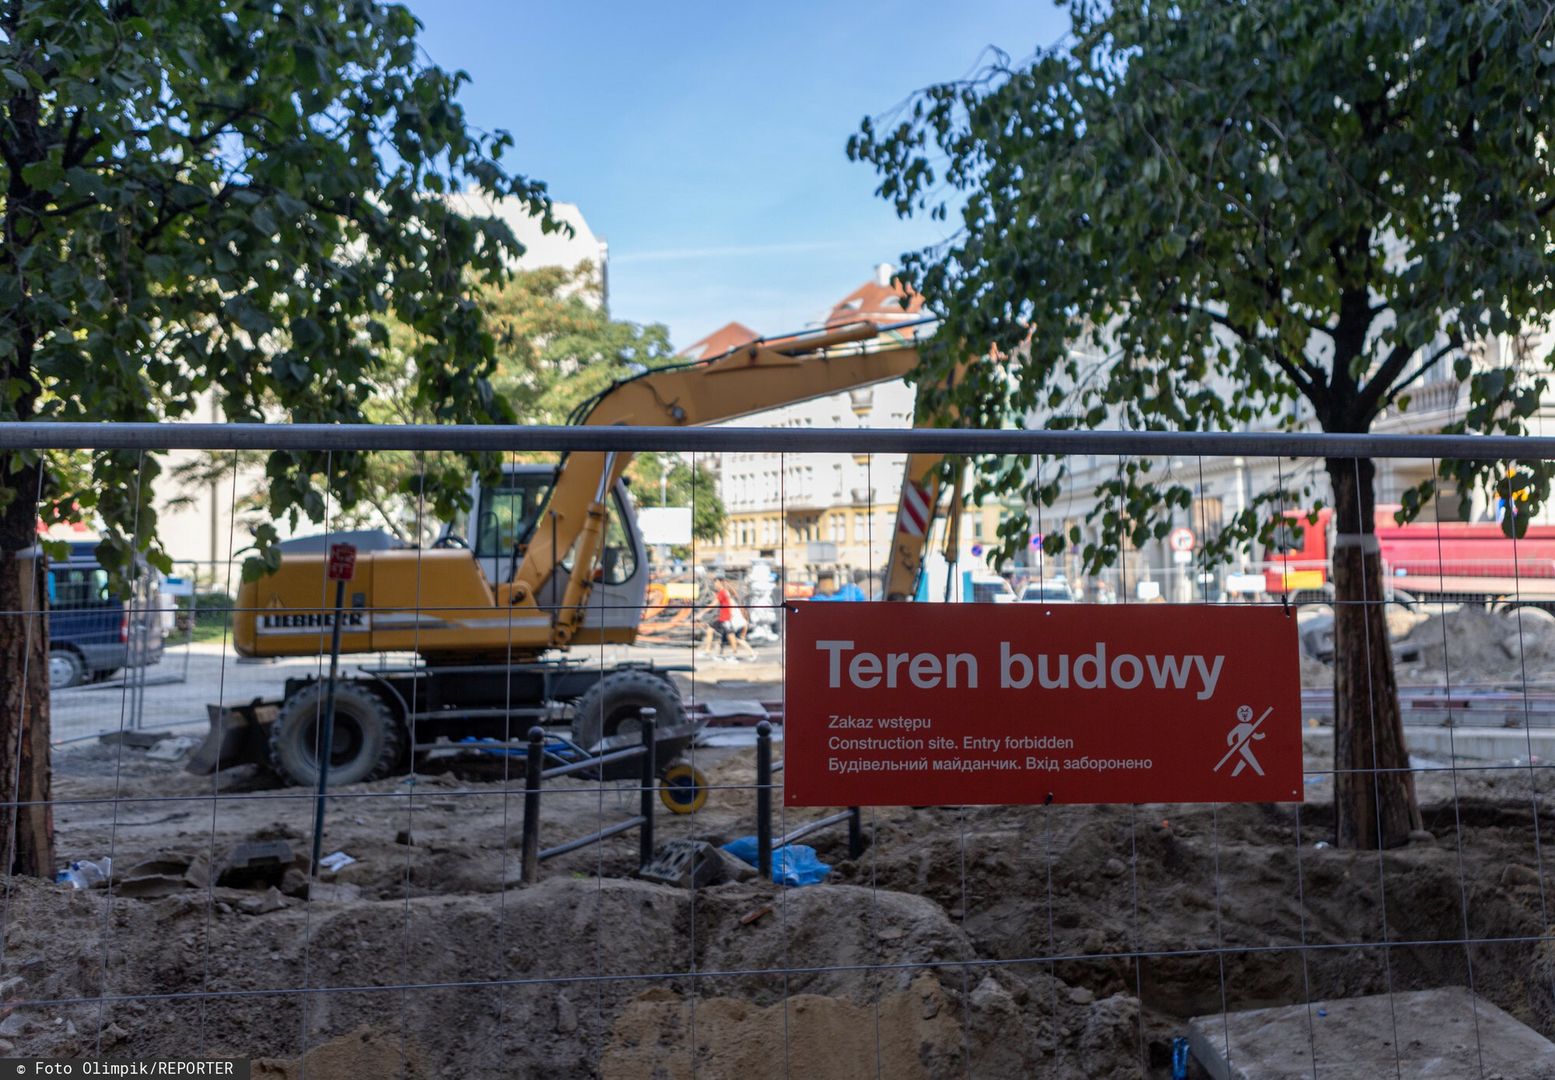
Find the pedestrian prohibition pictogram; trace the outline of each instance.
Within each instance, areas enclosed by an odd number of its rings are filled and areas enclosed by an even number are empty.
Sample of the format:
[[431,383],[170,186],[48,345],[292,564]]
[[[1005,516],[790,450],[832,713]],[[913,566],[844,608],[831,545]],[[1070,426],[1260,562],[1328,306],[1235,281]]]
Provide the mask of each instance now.
[[1264,772],[1250,744],[1255,740],[1263,740],[1266,736],[1257,730],[1273,711],[1273,707],[1267,708],[1256,722],[1252,722],[1253,708],[1244,704],[1237,709],[1237,723],[1227,735],[1227,742],[1231,747],[1216,765],[1213,771],[1218,772],[1235,753],[1242,756],[1230,774],[1234,777],[1240,775],[1244,769],[1249,768],[1260,777]]

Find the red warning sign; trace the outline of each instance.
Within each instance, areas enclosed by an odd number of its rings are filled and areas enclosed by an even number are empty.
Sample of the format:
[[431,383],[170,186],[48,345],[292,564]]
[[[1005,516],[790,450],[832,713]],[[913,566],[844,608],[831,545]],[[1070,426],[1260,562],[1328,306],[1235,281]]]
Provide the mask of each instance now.
[[348,581],[353,578],[357,549],[353,545],[341,543],[329,545],[327,576],[329,581]]
[[1196,802],[1301,802],[1303,791],[1298,644],[1295,619],[1280,608],[1183,605],[1118,605],[789,603],[786,623],[784,799],[791,806]]

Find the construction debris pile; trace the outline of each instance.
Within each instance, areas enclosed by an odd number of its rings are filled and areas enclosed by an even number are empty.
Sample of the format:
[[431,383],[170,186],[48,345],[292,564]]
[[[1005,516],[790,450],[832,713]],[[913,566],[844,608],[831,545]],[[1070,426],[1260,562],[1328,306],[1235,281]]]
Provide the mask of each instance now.
[[[1555,616],[1542,609],[1529,607],[1504,611],[1490,611],[1480,607],[1426,605],[1413,609],[1389,604],[1388,621],[1399,679],[1402,684],[1499,686],[1555,682]],[[1332,684],[1333,633],[1331,609],[1321,606],[1301,612],[1302,685],[1322,688]]]

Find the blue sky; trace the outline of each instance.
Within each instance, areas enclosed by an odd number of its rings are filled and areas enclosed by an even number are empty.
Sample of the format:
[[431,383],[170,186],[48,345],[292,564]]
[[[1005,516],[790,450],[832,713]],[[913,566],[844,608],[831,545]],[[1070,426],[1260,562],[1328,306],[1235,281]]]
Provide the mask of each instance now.
[[758,5],[678,1],[656,4],[585,0],[556,4],[519,4],[494,0],[409,0],[424,25],[423,45],[435,63],[471,74],[461,98],[474,125],[510,130],[517,141],[508,167],[546,181],[556,198],[579,204],[591,227],[611,243],[611,311],[620,318],[668,324],[679,347],[734,318],[766,333],[798,328],[870,276],[873,265],[942,238],[944,227],[925,221],[901,222],[878,196],[873,171],[846,159],[845,143],[864,115],[884,112],[921,86],[967,74],[990,44],[1021,58],[1057,40],[1067,26],[1066,15],[1043,0],[979,0],[961,5],[913,0],[840,4],[807,0]]

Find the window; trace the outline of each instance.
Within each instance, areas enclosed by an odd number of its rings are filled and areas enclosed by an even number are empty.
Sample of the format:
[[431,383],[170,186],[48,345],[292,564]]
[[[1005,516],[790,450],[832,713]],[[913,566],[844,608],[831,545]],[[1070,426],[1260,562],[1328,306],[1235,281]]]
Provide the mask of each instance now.
[[48,578],[49,600],[50,607],[58,609],[91,606],[108,600],[108,574],[100,567],[72,567],[66,566],[50,570]]
[[511,473],[504,476],[499,486],[483,488],[475,538],[476,556],[481,558],[510,556],[516,546],[526,546],[548,499],[554,476],[550,471],[531,473]]
[[620,496],[617,492],[610,502],[600,560],[600,580],[606,585],[621,585],[632,577],[637,569],[636,553],[623,523],[628,510],[623,504]]

